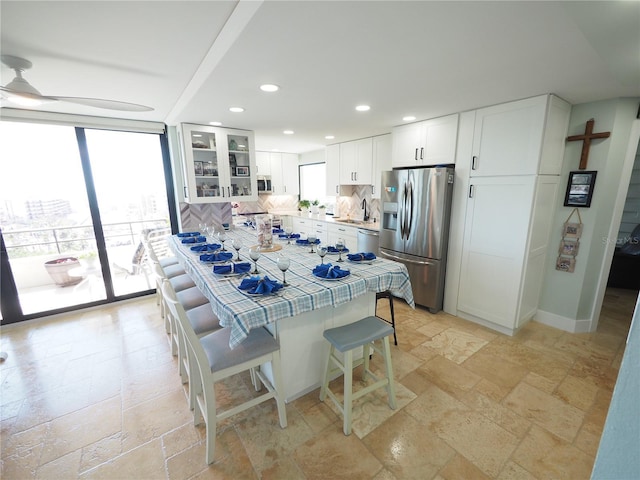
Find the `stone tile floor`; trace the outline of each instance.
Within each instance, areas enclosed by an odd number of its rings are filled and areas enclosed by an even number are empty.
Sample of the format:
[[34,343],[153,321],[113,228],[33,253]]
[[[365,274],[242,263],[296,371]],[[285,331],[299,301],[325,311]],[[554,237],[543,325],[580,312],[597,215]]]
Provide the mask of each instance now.
[[[319,403],[317,390],[287,405],[289,428],[280,430],[275,407],[271,401],[223,422],[217,438],[217,462],[208,468],[204,460],[204,429],[194,425],[154,297],[3,329],[1,347],[10,357],[0,365],[1,478],[6,479],[186,479],[190,478],[355,479],[504,479],[589,478],[623,352],[637,291],[609,290],[597,332],[590,334],[569,334],[532,321],[512,338],[441,312],[435,315],[397,302],[396,316],[399,347],[392,347],[399,409],[389,410],[383,390],[361,398],[354,407],[354,433],[347,438],[342,432],[342,423],[330,401]],[[239,376],[219,386],[217,393],[221,406],[254,395],[248,376]],[[340,378],[331,385],[340,391]],[[382,367],[374,356],[374,368]],[[381,301],[380,315],[386,314]]]

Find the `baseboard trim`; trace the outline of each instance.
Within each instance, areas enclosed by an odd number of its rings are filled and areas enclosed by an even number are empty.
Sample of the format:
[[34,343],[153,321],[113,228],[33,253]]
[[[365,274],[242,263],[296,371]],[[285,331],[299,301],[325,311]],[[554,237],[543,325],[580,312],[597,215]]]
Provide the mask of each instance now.
[[537,322],[572,333],[587,333],[591,331],[591,321],[588,319],[574,319],[562,316],[549,312],[541,310],[538,310],[532,319]]

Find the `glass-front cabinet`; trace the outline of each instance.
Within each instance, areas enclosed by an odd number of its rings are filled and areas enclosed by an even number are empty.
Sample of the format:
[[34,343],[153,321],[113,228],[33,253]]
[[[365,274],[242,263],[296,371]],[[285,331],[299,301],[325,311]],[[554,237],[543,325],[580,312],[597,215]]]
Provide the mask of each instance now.
[[205,203],[239,201],[255,201],[258,197],[256,178],[255,149],[253,131],[235,130],[182,123],[180,133],[183,150],[183,158],[185,194],[185,201],[189,203]]

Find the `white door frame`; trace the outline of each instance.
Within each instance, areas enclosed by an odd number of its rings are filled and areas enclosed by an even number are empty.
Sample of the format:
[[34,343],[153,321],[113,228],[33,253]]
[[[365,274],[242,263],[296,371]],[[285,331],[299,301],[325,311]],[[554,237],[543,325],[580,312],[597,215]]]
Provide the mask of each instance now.
[[605,254],[602,261],[600,278],[598,284],[596,297],[591,314],[589,331],[594,332],[597,328],[612,262],[614,251],[617,242],[612,239],[617,239],[629,185],[636,155],[640,150],[640,118],[633,121],[630,133],[629,142],[627,149],[623,166],[620,177],[620,184],[612,214],[612,218],[607,236],[608,240],[606,247]]

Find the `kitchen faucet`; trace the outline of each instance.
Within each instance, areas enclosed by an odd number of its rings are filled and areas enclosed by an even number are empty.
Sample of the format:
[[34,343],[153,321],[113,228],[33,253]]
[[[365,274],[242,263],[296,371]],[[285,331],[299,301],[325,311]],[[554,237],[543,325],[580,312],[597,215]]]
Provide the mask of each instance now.
[[369,216],[367,212],[367,206],[366,199],[363,199],[362,206],[362,207],[364,210],[364,214],[363,219],[365,222],[369,220]]

